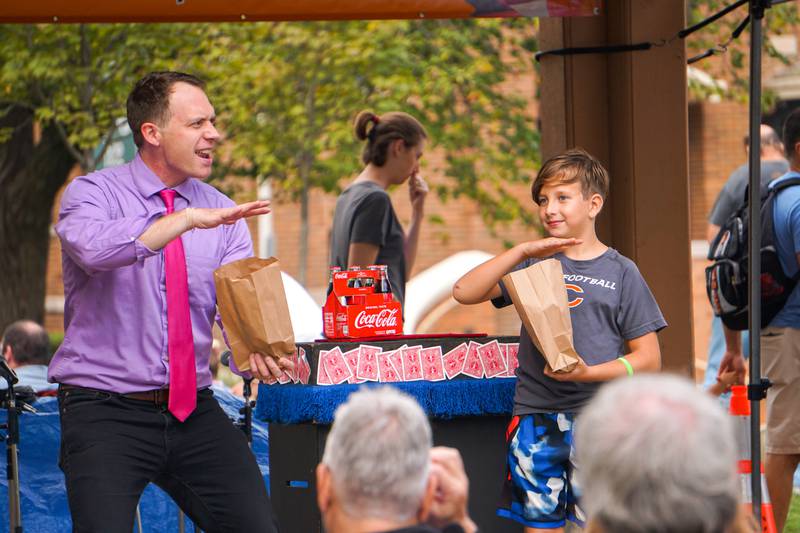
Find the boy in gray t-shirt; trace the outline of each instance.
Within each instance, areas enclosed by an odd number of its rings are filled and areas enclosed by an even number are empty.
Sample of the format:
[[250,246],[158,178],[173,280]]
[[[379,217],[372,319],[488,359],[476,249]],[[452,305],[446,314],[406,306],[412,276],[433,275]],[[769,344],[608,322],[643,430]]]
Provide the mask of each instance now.
[[577,489],[573,484],[571,462],[574,419],[602,382],[638,372],[660,370],[660,352],[656,334],[666,323],[646,283],[633,262],[602,243],[596,235],[595,222],[608,193],[608,173],[594,157],[580,149],[572,149],[545,162],[532,186],[532,195],[542,222],[550,237],[520,244],[477,267],[462,277],[454,286],[453,295],[460,303],[471,304],[491,300],[498,308],[512,303],[501,279],[505,274],[551,257],[561,261],[568,296],[575,348],[581,359],[571,372],[554,374],[531,341],[525,328],[521,328],[514,415],[508,429],[508,469],[502,502],[496,514],[523,523],[526,532],[563,530],[567,518],[580,522],[584,519],[576,505]]

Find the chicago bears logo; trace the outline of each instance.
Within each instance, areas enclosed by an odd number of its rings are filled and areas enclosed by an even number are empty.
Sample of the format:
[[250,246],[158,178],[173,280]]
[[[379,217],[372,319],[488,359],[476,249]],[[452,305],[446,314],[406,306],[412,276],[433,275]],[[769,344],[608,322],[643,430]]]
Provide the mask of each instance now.
[[[568,301],[568,307],[572,308],[578,306],[584,301],[583,297],[578,296]],[[565,286],[568,291],[572,291],[579,294],[583,294],[584,290],[580,286],[573,284],[565,284]]]

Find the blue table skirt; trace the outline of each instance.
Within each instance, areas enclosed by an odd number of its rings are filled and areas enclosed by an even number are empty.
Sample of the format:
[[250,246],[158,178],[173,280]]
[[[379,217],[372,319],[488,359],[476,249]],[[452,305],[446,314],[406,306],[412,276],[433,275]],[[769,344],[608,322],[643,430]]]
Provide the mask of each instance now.
[[461,379],[437,382],[420,381],[392,383],[373,383],[353,385],[348,384],[328,386],[310,385],[260,385],[255,415],[259,420],[284,424],[316,423],[321,424],[331,424],[336,407],[345,402],[351,393],[364,386],[393,386],[415,398],[430,417],[437,419],[448,419],[466,416],[511,416],[516,378],[494,378],[490,379]]

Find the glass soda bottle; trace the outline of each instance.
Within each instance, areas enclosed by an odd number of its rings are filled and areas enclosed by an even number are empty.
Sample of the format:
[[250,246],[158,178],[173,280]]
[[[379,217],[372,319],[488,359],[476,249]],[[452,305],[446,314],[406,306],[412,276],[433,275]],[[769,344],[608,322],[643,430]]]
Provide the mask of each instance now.
[[388,275],[388,267],[385,265],[380,265],[379,276],[379,282],[377,287],[376,292],[384,295],[384,301],[393,301],[393,296],[392,291]]
[[[348,279],[348,287],[355,288],[360,288],[364,285],[359,277]],[[356,295],[351,296],[347,297],[347,301],[348,305],[354,305],[362,303],[363,297]],[[360,271],[362,267],[355,265],[349,267],[349,271]]]
[[341,269],[341,268],[337,266],[331,266],[330,268],[329,277],[329,281],[327,290],[326,297],[330,295],[333,290],[333,285],[334,275],[342,270]]

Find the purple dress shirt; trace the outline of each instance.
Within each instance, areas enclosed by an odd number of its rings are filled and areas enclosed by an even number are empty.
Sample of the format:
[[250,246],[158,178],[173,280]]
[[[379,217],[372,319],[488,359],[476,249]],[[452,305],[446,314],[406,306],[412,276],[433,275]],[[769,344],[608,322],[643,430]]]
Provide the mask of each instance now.
[[[154,252],[136,239],[167,210],[158,194],[165,186],[138,155],[129,163],[76,178],[66,189],[55,229],[61,241],[65,300],[65,337],[49,368],[49,381],[121,393],[143,391],[168,387],[169,379],[165,269],[163,252]],[[194,340],[198,389],[212,384],[209,364],[213,324],[216,316],[216,298],[213,271],[221,265],[253,255],[252,241],[245,222],[241,220],[232,225],[190,230],[182,235],[187,264],[190,309]],[[214,188],[193,177],[176,187],[175,211],[190,207],[232,207],[234,203]]]

